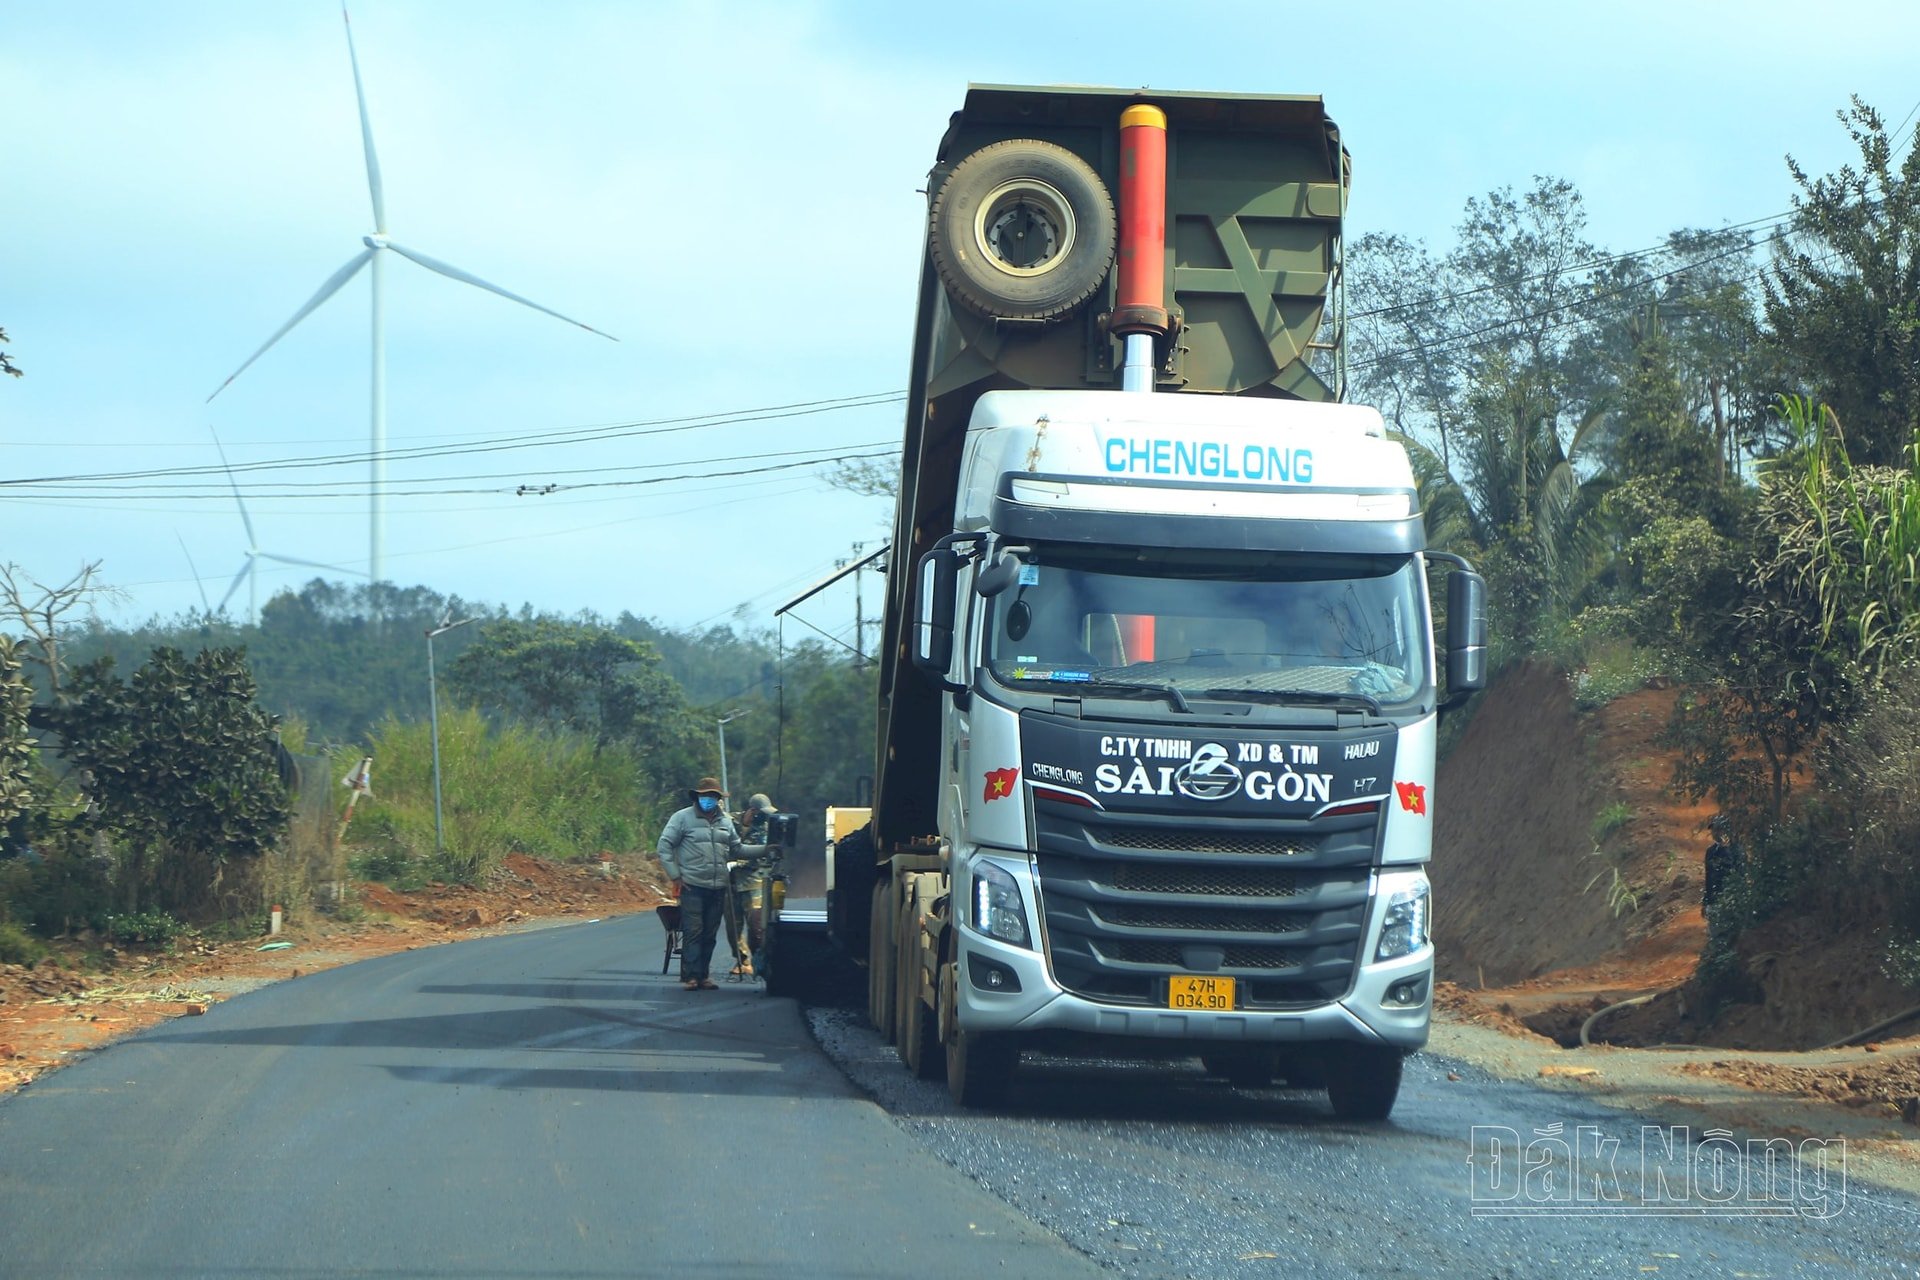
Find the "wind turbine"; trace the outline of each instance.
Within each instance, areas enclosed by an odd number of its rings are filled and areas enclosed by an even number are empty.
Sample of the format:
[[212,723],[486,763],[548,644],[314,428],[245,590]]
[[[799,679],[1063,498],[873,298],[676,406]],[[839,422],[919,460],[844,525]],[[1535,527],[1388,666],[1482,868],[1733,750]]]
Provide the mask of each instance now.
[[386,429],[383,300],[383,258],[388,250],[443,276],[482,289],[617,342],[608,334],[392,240],[388,235],[382,181],[348,14],[344,3],[342,9],[354,80],[375,230],[362,238],[364,248],[324,282],[315,294],[207,399],[211,401],[272,346],[365,268],[371,267],[371,491],[369,577],[375,584],[383,582]]
[[259,549],[257,536],[233,474],[216,434],[214,438],[247,534],[248,546],[243,564],[223,596],[220,605],[208,613],[224,613],[227,604],[244,579],[249,589],[249,624],[258,618],[257,593],[257,578],[258,562],[262,559],[290,565],[322,569],[338,573],[359,576],[359,571],[322,563],[266,552]]
[[193,561],[182,536],[176,528],[176,538],[182,549],[203,603],[203,622],[210,622],[214,613],[212,606],[205,590],[204,581],[198,573],[197,566]]

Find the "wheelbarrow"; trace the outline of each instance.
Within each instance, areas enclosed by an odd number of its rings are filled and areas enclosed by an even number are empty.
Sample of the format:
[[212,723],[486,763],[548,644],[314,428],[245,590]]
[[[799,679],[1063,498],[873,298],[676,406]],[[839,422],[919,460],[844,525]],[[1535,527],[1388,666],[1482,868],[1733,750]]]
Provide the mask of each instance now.
[[678,902],[665,902],[656,906],[655,911],[661,923],[665,936],[665,953],[663,959],[662,974],[667,974],[675,957],[679,956],[682,950],[681,907]]

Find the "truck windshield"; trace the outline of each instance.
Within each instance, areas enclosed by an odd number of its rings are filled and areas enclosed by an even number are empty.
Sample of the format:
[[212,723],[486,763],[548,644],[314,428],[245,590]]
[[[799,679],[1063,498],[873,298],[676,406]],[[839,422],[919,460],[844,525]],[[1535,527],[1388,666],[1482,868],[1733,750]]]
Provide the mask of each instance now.
[[1150,561],[1134,553],[1047,552],[1044,548],[1027,560],[1017,584],[993,600],[987,623],[987,665],[999,682],[1012,687],[1103,685],[1146,691],[1284,698],[1291,693],[1385,704],[1409,701],[1426,689],[1429,640],[1422,575],[1411,557],[1244,555],[1224,564],[1217,554],[1155,553]]

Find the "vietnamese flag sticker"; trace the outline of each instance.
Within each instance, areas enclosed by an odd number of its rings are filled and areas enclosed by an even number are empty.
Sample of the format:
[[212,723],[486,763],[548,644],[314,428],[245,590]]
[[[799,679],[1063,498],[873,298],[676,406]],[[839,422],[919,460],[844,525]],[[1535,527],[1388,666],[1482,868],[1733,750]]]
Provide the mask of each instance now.
[[1402,809],[1422,816],[1426,815],[1425,788],[1423,784],[1411,782],[1395,782],[1395,787]]
[[988,802],[1011,795],[1019,773],[1016,768],[1010,767],[988,771],[985,775],[984,801]]

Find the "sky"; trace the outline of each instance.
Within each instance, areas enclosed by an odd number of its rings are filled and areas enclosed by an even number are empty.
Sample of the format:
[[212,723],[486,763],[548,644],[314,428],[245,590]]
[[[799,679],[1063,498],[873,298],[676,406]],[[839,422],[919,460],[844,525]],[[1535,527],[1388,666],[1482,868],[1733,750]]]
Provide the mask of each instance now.
[[[1445,251],[1467,199],[1553,174],[1583,193],[1593,243],[1616,252],[1652,247],[1674,229],[1739,224],[1789,209],[1788,153],[1819,174],[1855,158],[1835,115],[1857,93],[1897,124],[1920,104],[1920,4],[1805,3],[1254,3],[981,5],[613,0],[356,0],[350,11],[393,239],[614,336],[615,342],[384,254],[388,448],[388,479],[385,577],[490,604],[760,629],[778,605],[888,536],[890,503],[827,486],[818,459],[891,451],[900,437],[929,163],[969,83],[1059,83],[1323,95],[1355,162],[1348,236],[1393,232]],[[211,400],[207,398],[361,246],[373,224],[342,11],[329,0],[0,0],[0,322],[23,379],[0,379],[0,561],[49,584],[98,559],[110,620],[126,623],[217,605],[246,562],[249,539],[214,442],[225,448],[261,551],[367,571],[371,294],[363,272]],[[848,581],[799,611],[827,633],[849,639],[856,605]],[[315,573],[262,560],[253,584],[258,604]],[[186,467],[202,474],[17,483]],[[245,582],[226,603],[235,620],[251,607]],[[251,472],[246,464],[290,459],[317,465]]]

